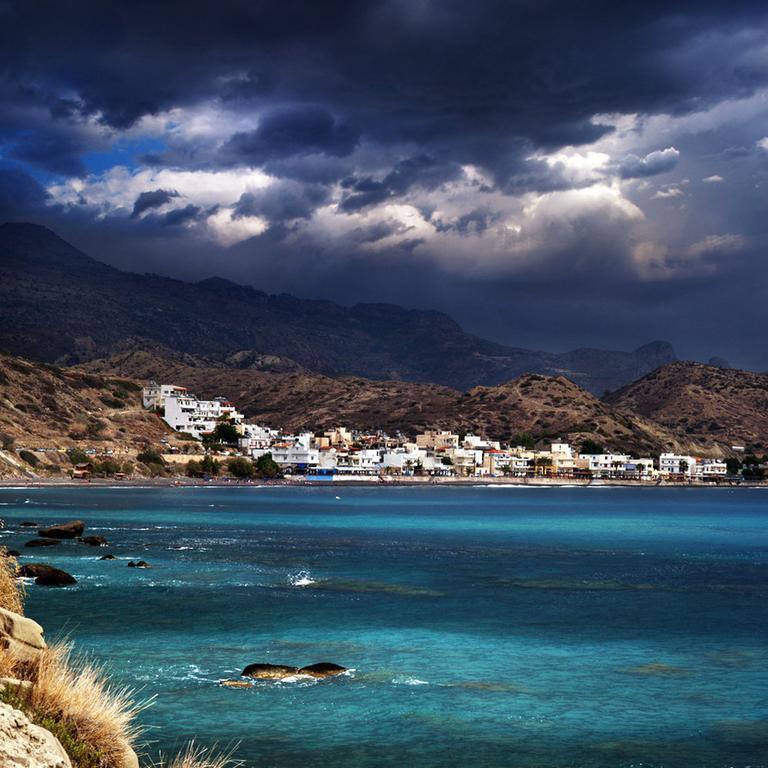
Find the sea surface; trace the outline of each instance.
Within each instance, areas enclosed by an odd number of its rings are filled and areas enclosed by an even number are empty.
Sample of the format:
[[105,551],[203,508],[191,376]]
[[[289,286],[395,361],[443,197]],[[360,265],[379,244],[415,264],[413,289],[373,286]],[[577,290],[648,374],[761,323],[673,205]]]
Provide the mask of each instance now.
[[[43,623],[49,636],[66,636],[106,666],[116,683],[140,689],[139,698],[156,697],[141,718],[148,728],[149,755],[170,751],[192,738],[204,745],[231,746],[248,767],[332,768],[474,766],[481,768],[656,766],[688,768],[768,766],[768,489],[493,488],[92,488],[0,489],[0,514],[7,526],[0,541],[23,552],[22,562],[48,562],[75,574],[79,584],[61,590],[28,585],[27,614]],[[254,661],[300,665],[331,661],[351,669],[347,675],[323,681],[257,682],[248,690],[219,687]],[[48,549],[23,549],[32,533],[19,528],[22,519],[47,524],[77,518],[87,521],[89,533],[107,536],[112,546],[100,550],[72,542]],[[126,568],[129,559],[149,561],[148,570]],[[109,551],[119,559],[99,561]]]

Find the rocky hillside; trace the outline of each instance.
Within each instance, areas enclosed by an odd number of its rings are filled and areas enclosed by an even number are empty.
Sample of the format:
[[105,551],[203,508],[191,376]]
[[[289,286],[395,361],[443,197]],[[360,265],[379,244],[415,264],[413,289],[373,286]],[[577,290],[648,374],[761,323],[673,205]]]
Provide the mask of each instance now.
[[[36,468],[65,469],[71,464],[62,450],[74,447],[96,449],[100,454],[110,450],[117,456],[129,456],[169,435],[170,431],[160,418],[143,410],[140,399],[140,385],[133,381],[113,376],[106,376],[31,362],[15,357],[0,354],[0,476],[7,474],[15,475]],[[21,448],[32,453],[33,457],[20,453]]]
[[638,414],[693,442],[718,444],[723,446],[742,445],[749,449],[761,452],[768,448],[768,375],[687,362],[677,362],[659,369],[609,395],[606,401],[612,406]]
[[432,382],[460,389],[501,383],[527,372],[566,376],[596,394],[618,387],[676,358],[670,344],[656,341],[629,353],[588,349],[556,354],[505,346],[468,334],[451,317],[436,311],[409,310],[394,305],[362,304],[349,308],[331,302],[303,300],[287,295],[272,295],[214,277],[194,284],[156,276],[123,272],[90,258],[43,227],[30,224],[0,225],[0,349],[42,361],[69,364],[111,355],[130,344],[161,343],[179,355],[201,356],[225,367],[283,371],[303,369],[330,376],[351,375],[375,379]]
[[146,352],[132,352],[83,365],[82,369],[106,375],[119,375],[141,380],[153,378],[186,386],[200,396],[224,395],[235,401],[249,417],[273,427],[289,429],[330,427],[341,423],[358,428],[380,428],[412,434],[425,428],[440,427],[475,432],[506,441],[525,432],[541,440],[564,437],[577,443],[587,437],[609,446],[648,452],[671,448],[718,454],[722,450],[708,441],[698,442],[673,429],[668,429],[632,411],[603,402],[565,378],[528,374],[496,387],[476,387],[465,393],[437,385],[374,381],[353,377],[331,378],[305,372],[280,373],[195,367],[179,361],[171,361]]

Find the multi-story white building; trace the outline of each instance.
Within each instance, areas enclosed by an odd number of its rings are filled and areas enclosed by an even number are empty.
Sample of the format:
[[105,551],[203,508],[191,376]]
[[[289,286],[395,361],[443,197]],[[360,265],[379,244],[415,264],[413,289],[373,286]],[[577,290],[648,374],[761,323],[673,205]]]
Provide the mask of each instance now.
[[630,456],[623,454],[580,454],[578,463],[595,475],[599,477],[611,477],[625,472],[627,463],[630,461]]
[[283,437],[280,442],[274,443],[266,449],[255,449],[251,451],[252,458],[256,459],[265,454],[270,453],[272,458],[279,466],[300,469],[308,469],[316,467],[320,464],[320,449],[313,446],[313,435],[309,431],[289,438]]
[[212,400],[200,400],[192,395],[173,394],[165,396],[164,407],[164,419],[169,426],[176,431],[190,434],[197,439],[201,439],[204,435],[212,433],[218,424],[224,422],[230,422],[242,431],[243,414],[239,413],[234,405],[224,398],[216,398]]
[[692,476],[695,474],[696,460],[693,456],[680,455],[669,453],[662,453],[659,458],[659,471],[662,476],[679,475]]
[[243,436],[239,442],[240,449],[246,453],[250,453],[254,450],[265,450],[269,448],[272,443],[276,441],[279,435],[279,431],[251,423],[247,423],[243,425]]
[[696,463],[694,471],[697,478],[708,479],[725,476],[727,473],[727,465],[725,461],[714,459],[699,459]]
[[165,401],[167,397],[183,397],[188,395],[188,391],[186,388],[174,385],[161,385],[154,381],[150,381],[148,385],[143,388],[142,393],[142,401],[144,409],[163,411],[165,406]]

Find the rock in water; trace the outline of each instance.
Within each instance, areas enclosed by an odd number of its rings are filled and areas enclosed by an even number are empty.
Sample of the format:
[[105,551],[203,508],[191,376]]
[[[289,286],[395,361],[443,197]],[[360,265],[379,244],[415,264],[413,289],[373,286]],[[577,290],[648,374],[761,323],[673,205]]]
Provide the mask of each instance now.
[[20,523],[20,527],[29,527],[33,528],[38,526],[38,523],[34,521],[23,521]]
[[221,680],[219,684],[223,687],[238,688],[251,688],[252,684],[246,681],[238,680]]
[[60,742],[48,731],[32,723],[21,711],[14,709],[9,705],[0,703],[0,764],[5,768],[72,768],[71,762]]
[[59,544],[60,542],[54,539],[40,538],[31,540],[25,543],[24,547],[37,547],[54,546]]
[[6,556],[11,557],[17,558],[21,556],[20,552],[16,550],[11,549],[6,551]]
[[299,669],[299,674],[310,675],[319,678],[323,678],[338,675],[348,671],[345,667],[333,663],[325,662],[318,663],[306,666]]
[[35,578],[35,583],[41,586],[64,586],[76,584],[77,580],[70,574],[62,570],[51,567],[50,570],[47,570]]
[[255,663],[247,666],[240,675],[244,677],[250,677],[260,679],[281,679],[295,675],[299,673],[299,669],[297,667],[264,663]]
[[83,521],[77,520],[43,529],[39,529],[38,535],[42,537],[61,539],[71,539],[76,538],[82,535],[86,527]]
[[147,562],[143,560],[136,561],[138,562],[130,561],[127,563],[128,567],[137,568],[149,568],[151,567]]
[[42,650],[46,648],[46,644],[43,638],[43,630],[41,626],[32,620],[11,611],[0,608],[0,648],[6,649],[21,661],[34,661]]
[[90,535],[81,538],[80,541],[85,544],[92,546],[107,546],[108,544],[107,539],[101,536],[94,535]]
[[99,558],[100,561],[110,560],[114,560],[117,558],[112,554],[108,554]]

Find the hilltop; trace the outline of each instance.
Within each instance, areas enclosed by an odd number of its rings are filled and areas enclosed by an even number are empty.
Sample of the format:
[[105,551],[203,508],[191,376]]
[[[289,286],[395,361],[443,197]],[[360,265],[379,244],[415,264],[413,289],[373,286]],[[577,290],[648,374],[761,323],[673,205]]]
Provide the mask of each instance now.
[[725,446],[740,445],[761,452],[768,448],[768,375],[689,362],[676,362],[659,369],[609,395],[605,400],[612,406],[641,415],[693,442],[716,443]]
[[341,424],[360,429],[382,429],[412,434],[427,428],[448,428],[461,431],[471,431],[506,441],[525,433],[539,440],[566,438],[578,444],[586,437],[606,445],[638,451],[683,450],[718,455],[725,449],[706,440],[698,441],[632,411],[602,401],[564,377],[526,374],[496,387],[475,387],[464,393],[439,385],[369,380],[357,377],[332,378],[306,372],[283,373],[198,367],[147,352],[130,352],[80,366],[83,370],[144,380],[152,378],[184,385],[203,398],[223,394],[234,401],[247,416],[265,425],[293,430],[329,428]]
[[[171,431],[159,417],[141,408],[141,387],[136,381],[114,376],[103,376],[82,371],[61,369],[47,364],[34,363],[12,356],[0,355],[0,475],[18,475],[34,468],[65,472],[72,465],[63,451],[71,448],[94,449],[103,454],[111,450],[115,457],[131,458],[145,447],[172,436]],[[15,452],[1,449],[12,446],[26,449],[35,455],[26,461]]]
[[301,299],[288,295],[274,295],[214,277],[193,284],[156,275],[127,273],[89,257],[44,227],[21,223],[0,225],[0,349],[40,361],[69,365],[109,356],[122,350],[160,343],[178,355],[190,356],[216,366],[248,370],[309,371],[326,376],[361,376],[369,379],[429,382],[462,390],[478,385],[495,386],[525,373],[565,376],[596,395],[621,386],[676,358],[669,342],[655,341],[630,352],[584,349],[558,354],[501,345],[465,332],[452,318],[442,312],[410,309],[388,304],[359,304],[349,308],[327,301]]

